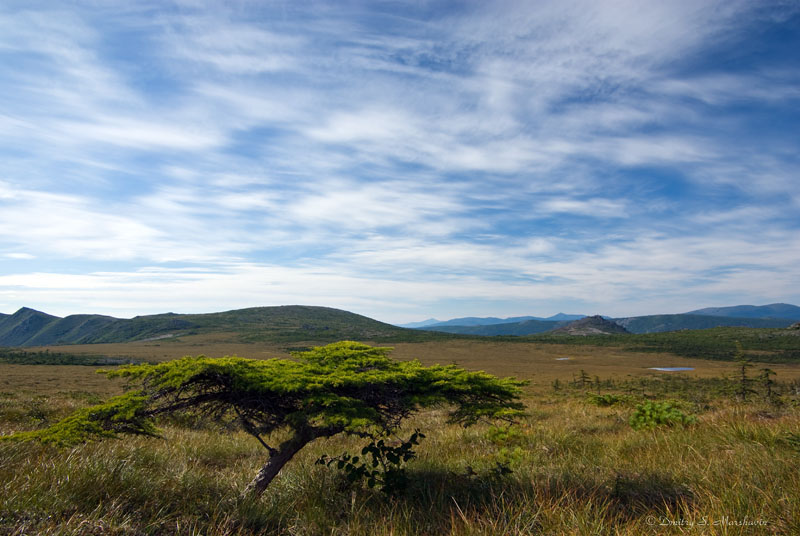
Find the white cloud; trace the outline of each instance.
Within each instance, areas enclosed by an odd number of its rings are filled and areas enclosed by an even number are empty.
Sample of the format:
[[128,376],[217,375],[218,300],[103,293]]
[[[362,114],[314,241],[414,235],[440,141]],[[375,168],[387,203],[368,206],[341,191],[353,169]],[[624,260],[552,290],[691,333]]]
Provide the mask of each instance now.
[[163,45],[167,51],[182,60],[205,63],[227,74],[240,75],[252,75],[293,69],[297,65],[298,51],[305,43],[301,36],[269,31],[258,25],[221,19],[218,13],[215,17],[184,16],[175,20],[176,27],[166,35]]
[[222,144],[224,139],[219,133],[207,128],[197,128],[189,124],[177,125],[151,121],[145,121],[115,116],[96,123],[78,122],[63,122],[53,126],[61,132],[64,140],[79,141],[83,143],[106,144],[145,149],[205,150]]
[[34,255],[26,253],[16,252],[4,254],[6,258],[18,260],[31,260],[36,258]]
[[[680,68],[712,48],[736,42],[740,26],[760,17],[751,1],[593,2],[506,1],[460,6],[444,16],[418,16],[416,5],[404,6],[404,17],[385,16],[393,6],[374,4],[286,6],[189,2],[176,9],[83,5],[0,12],[0,134],[5,153],[0,166],[0,243],[6,259],[64,264],[64,273],[17,274],[2,285],[44,301],[51,290],[63,301],[130,310],[178,309],[169,300],[193,310],[302,301],[388,315],[390,304],[408,309],[468,298],[517,304],[561,299],[613,308],[615,299],[630,305],[636,298],[677,306],[694,298],[761,292],[768,297],[795,287],[796,243],[796,141],[776,131],[752,133],[762,119],[730,108],[743,103],[765,115],[798,99],[797,72],[790,66],[688,74]],[[173,271],[176,263],[196,263],[197,272]],[[101,271],[110,262],[126,264],[118,271]]]
[[569,214],[594,217],[599,218],[623,218],[627,217],[626,203],[621,200],[616,200],[597,198],[584,200],[568,198],[554,198],[542,202],[537,208],[538,211],[543,211],[547,213],[554,213]]

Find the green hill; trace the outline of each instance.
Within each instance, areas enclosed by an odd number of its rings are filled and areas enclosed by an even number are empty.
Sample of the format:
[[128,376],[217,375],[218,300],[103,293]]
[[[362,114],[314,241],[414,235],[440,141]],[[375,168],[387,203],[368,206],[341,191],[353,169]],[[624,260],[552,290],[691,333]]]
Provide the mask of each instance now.
[[254,342],[332,342],[345,339],[369,341],[421,341],[453,337],[442,333],[427,332],[401,328],[352,313],[332,308],[292,305],[293,306],[261,307],[206,314],[178,314],[170,313],[122,319],[98,315],[73,315],[61,318],[27,308],[21,309],[12,315],[0,316],[0,346],[13,347],[101,343],[120,343],[207,333],[230,333],[235,339]]
[[0,319],[0,346],[22,346],[53,323],[61,319],[57,317],[50,315],[28,308],[22,308],[15,313]]
[[792,320],[796,321],[800,319],[800,307],[794,305],[782,303],[775,303],[763,306],[743,305],[724,307],[712,307],[691,311],[686,314],[719,316],[743,318],[778,318]]

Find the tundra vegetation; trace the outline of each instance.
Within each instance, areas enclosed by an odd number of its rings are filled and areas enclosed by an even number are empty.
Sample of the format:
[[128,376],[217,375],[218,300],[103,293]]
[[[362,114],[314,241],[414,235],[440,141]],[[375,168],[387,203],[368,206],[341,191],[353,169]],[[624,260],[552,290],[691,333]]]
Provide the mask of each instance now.
[[[6,441],[38,441],[64,447],[99,438],[117,438],[119,434],[158,436],[154,418],[161,415],[211,421],[230,428],[238,427],[255,438],[268,452],[269,458],[246,489],[246,493],[260,495],[286,464],[303,448],[314,440],[347,434],[373,440],[361,452],[372,455],[373,467],[382,466],[383,472],[368,471],[358,457],[347,459],[338,465],[350,469],[350,474],[366,477],[371,484],[379,478],[385,489],[398,487],[398,477],[405,474],[396,465],[413,457],[411,447],[423,436],[416,432],[398,449],[387,446],[384,439],[398,430],[405,419],[424,408],[449,406],[449,423],[469,426],[483,419],[510,419],[522,415],[523,406],[518,400],[522,383],[509,378],[499,379],[482,372],[470,372],[453,365],[425,367],[417,361],[397,362],[388,357],[389,348],[373,347],[349,340],[295,353],[296,360],[190,357],[158,364],[131,365],[106,373],[111,377],[120,377],[139,384],[139,388],[113,398],[108,402],[84,408],[48,428],[3,436]],[[277,448],[268,444],[262,437],[283,432],[289,435]]]
[[[279,450],[297,434],[291,423],[269,429],[254,417],[237,415],[247,406],[193,405],[193,411],[165,411],[185,399],[231,391],[196,383],[180,392],[190,368],[207,371],[215,360],[199,358],[115,368],[106,382],[121,390],[119,377],[139,386],[106,403],[102,383],[70,383],[68,374],[83,375],[87,367],[60,367],[64,382],[36,381],[54,367],[32,365],[28,383],[13,387],[0,382],[0,433],[54,441],[0,441],[0,534],[241,534],[624,534],[800,534],[800,384],[790,365],[765,365],[751,354],[753,368],[731,361],[713,363],[715,375],[644,372],[640,375],[608,375],[604,365],[620,355],[605,355],[601,345],[596,354],[577,363],[551,361],[561,367],[573,367],[572,373],[538,382],[539,366],[513,363],[521,378],[533,380],[528,386],[482,376],[486,382],[500,381],[504,395],[479,411],[466,398],[451,405],[422,401],[395,423],[362,407],[341,419],[342,400],[326,407],[321,399],[301,417],[316,426],[344,426],[342,433],[313,440],[295,454],[262,495],[241,493],[265,465],[265,450]],[[362,365],[354,368],[375,375],[388,357],[383,350],[348,343],[281,362],[304,376],[326,352],[362,352]],[[88,412],[99,429],[78,431],[98,435],[130,431],[162,437],[135,436],[58,446],[59,428],[72,417],[83,423]],[[507,344],[498,342],[496,355],[469,361],[469,368],[508,372],[499,358]],[[250,377],[252,361],[229,358],[223,365]],[[122,416],[117,422],[141,429],[117,430],[104,419],[110,415]],[[514,422],[475,423],[479,415],[513,418]],[[412,361],[410,370],[430,369]],[[562,341],[546,348],[571,348]],[[1,365],[15,371],[27,365]],[[446,365],[435,370],[462,371]]]

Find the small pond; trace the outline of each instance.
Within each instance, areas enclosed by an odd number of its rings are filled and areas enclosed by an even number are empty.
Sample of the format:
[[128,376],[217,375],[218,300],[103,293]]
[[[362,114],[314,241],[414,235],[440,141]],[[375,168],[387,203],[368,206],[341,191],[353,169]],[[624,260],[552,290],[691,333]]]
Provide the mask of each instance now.
[[563,357],[561,358],[555,358],[555,360],[560,361],[570,360],[572,358],[568,357]]
[[663,371],[667,372],[684,371],[690,371],[695,369],[692,367],[651,367],[648,369],[652,370]]

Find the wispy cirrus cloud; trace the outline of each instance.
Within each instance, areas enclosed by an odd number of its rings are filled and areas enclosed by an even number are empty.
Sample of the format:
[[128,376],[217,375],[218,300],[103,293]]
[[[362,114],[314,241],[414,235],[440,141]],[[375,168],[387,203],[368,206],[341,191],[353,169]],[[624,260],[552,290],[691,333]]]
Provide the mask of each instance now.
[[49,296],[58,296],[63,310],[153,312],[160,309],[211,310],[227,307],[301,302],[349,308],[387,320],[474,314],[547,314],[570,307],[614,314],[661,312],[743,301],[797,301],[797,189],[798,68],[793,58],[799,9],[782,2],[536,2],[506,1],[484,4],[419,3],[271,4],[197,2],[64,5],[8,3],[0,14],[0,303],[47,307]]

